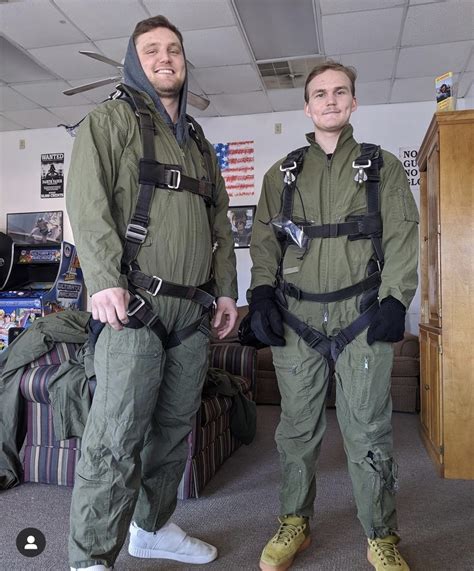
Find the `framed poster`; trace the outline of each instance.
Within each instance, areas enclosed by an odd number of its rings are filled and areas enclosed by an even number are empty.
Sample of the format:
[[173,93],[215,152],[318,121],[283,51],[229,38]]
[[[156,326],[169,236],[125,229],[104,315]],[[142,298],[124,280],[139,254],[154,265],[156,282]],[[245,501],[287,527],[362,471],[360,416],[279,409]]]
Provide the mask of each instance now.
[[43,212],[13,213],[7,213],[7,234],[11,237],[14,242],[22,244],[60,244],[63,239],[63,211],[47,211]]
[[249,248],[256,210],[256,206],[233,206],[235,207],[230,207],[227,214],[232,226],[232,233],[234,241],[234,248]]

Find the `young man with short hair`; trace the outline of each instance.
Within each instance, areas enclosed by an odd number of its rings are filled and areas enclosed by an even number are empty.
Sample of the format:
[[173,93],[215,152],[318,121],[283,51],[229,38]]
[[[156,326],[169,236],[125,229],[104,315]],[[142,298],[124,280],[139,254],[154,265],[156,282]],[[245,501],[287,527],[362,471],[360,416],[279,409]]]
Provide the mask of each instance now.
[[406,571],[410,569],[399,553],[395,501],[397,467],[393,458],[390,382],[393,354],[392,343],[402,339],[405,327],[405,313],[417,288],[418,214],[403,167],[395,156],[372,145],[362,147],[353,139],[350,117],[357,108],[354,70],[331,60],[314,68],[306,80],[304,113],[313,121],[314,132],[307,135],[309,146],[279,161],[266,173],[255,219],[250,251],[253,262],[249,309],[251,328],[260,341],[271,346],[281,397],[281,418],[275,435],[282,466],[279,529],[263,550],[259,567],[264,571],[284,571],[290,567],[296,554],[310,545],[309,518],[313,515],[316,492],[316,465],[325,428],[325,403],[329,377],[335,375],[337,416],[343,437],[358,515],[368,539],[368,559],[378,571]]

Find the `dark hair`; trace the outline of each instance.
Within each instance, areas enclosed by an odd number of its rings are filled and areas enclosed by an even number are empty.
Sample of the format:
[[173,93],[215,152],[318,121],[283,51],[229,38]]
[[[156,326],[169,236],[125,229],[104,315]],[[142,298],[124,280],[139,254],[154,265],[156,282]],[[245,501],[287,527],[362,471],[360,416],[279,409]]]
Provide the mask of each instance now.
[[349,79],[351,84],[351,90],[352,96],[355,96],[355,83],[357,76],[357,72],[355,68],[351,66],[345,66],[342,64],[333,60],[329,59],[322,63],[317,65],[312,69],[307,78],[305,84],[304,92],[305,102],[308,103],[309,97],[307,89],[310,82],[317,76],[323,73],[328,70],[331,70],[343,72]]
[[181,33],[176,26],[169,21],[164,15],[158,15],[138,22],[133,32],[132,36],[135,43],[138,37],[143,34],[157,28],[162,27],[167,28],[173,32],[178,38],[183,47],[183,38]]

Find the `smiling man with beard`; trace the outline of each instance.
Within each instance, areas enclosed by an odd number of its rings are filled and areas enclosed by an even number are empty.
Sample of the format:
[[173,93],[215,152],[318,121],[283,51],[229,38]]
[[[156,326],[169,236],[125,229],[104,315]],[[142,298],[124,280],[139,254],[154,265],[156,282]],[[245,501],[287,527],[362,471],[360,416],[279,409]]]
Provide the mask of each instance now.
[[188,535],[169,520],[176,506],[177,490],[187,461],[187,437],[201,401],[201,391],[208,365],[209,310],[216,298],[216,311],[213,324],[220,339],[231,331],[236,321],[236,274],[231,227],[227,217],[228,198],[212,145],[205,138],[199,125],[186,114],[187,74],[182,35],[163,15],[137,23],[125,57],[122,96],[98,106],[82,123],[74,147],[68,179],[67,206],[95,320],[91,327],[98,334],[94,362],[97,386],[85,429],[72,499],[69,545],[71,568],[101,571],[112,568],[130,529],[129,553],[136,557],[169,559],[191,564],[212,562],[218,555],[215,547]]

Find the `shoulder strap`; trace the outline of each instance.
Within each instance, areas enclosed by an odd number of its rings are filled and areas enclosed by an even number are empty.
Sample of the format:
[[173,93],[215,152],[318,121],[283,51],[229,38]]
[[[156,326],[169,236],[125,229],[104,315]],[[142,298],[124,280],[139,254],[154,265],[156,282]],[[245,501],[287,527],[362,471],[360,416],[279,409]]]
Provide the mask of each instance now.
[[[361,155],[353,162],[353,167],[358,169],[358,173],[356,176],[360,181],[361,168],[366,172],[364,178],[366,185],[367,215],[380,218],[380,170],[383,165],[383,158],[380,146],[369,143],[361,143]],[[384,260],[384,255],[382,245],[382,231],[372,233],[370,237],[379,266],[383,268]]]
[[297,182],[297,178],[302,168],[305,156],[309,146],[304,146],[293,151],[288,154],[280,166],[280,171],[284,172],[284,185],[282,197],[282,215],[289,220],[291,219],[293,213],[294,193]]

